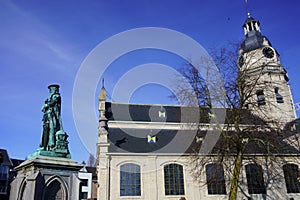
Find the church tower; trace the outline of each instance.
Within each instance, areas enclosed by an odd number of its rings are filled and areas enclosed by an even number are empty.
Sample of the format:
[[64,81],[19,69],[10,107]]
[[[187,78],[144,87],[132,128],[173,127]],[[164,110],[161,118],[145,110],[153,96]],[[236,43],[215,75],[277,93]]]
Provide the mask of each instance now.
[[104,81],[103,79],[102,85],[101,92],[99,95],[98,107],[99,115],[98,139],[97,148],[97,175],[98,183],[97,198],[100,199],[110,199],[109,196],[109,172],[110,168],[109,163],[109,156],[107,155],[108,151],[109,144],[108,141],[108,128],[107,123],[108,121],[105,115],[106,110],[105,106],[106,98],[106,94],[104,86]]
[[282,125],[296,118],[296,116],[291,91],[288,82],[289,80],[287,72],[281,63],[279,54],[266,37],[262,35],[260,28],[260,22],[256,20],[248,14],[248,16],[243,26],[245,38],[240,47],[238,60],[241,80],[242,84],[240,91],[242,99],[244,99],[246,107],[252,111],[252,113],[259,116],[268,122],[273,123],[278,122]]

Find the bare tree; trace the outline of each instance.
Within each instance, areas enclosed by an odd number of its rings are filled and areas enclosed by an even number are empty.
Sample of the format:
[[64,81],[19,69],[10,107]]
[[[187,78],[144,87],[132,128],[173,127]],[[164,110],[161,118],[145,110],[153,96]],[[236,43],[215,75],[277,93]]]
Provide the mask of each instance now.
[[[208,177],[203,184],[210,185],[210,183],[220,179],[220,176],[227,177],[230,183],[229,200],[233,200],[237,199],[239,189],[245,196],[249,197],[245,191],[244,182],[241,178],[241,171],[243,166],[247,163],[253,163],[257,166],[263,166],[266,171],[267,176],[264,181],[258,180],[253,184],[263,183],[263,185],[258,185],[261,189],[265,199],[267,195],[265,189],[270,184],[282,179],[281,166],[287,162],[284,155],[299,154],[296,149],[282,142],[284,139],[284,132],[283,123],[277,118],[272,116],[268,113],[270,109],[279,105],[271,101],[266,102],[274,92],[274,86],[273,82],[263,81],[264,76],[268,76],[268,67],[272,64],[267,62],[255,53],[244,55],[243,60],[239,57],[239,45],[236,43],[231,43],[225,48],[212,50],[211,54],[218,70],[222,77],[225,93],[225,101],[223,104],[218,95],[212,95],[218,87],[219,82],[214,82],[205,75],[198,72],[199,66],[194,66],[191,62],[184,66],[180,70],[184,77],[192,87],[193,91],[181,85],[182,81],[176,81],[178,90],[174,96],[187,104],[191,104],[190,97],[197,99],[197,103],[200,108],[200,116],[207,115],[218,125],[222,124],[218,120],[217,112],[213,105],[212,101],[219,101],[218,105],[223,107],[226,111],[225,121],[222,126],[217,126],[221,131],[221,135],[217,143],[209,154],[205,156],[197,154],[202,144],[193,149],[195,154],[191,159],[192,174],[201,184],[203,172],[211,169],[209,164],[216,163],[214,176]],[[207,134],[202,135],[204,144]],[[200,117],[199,128],[199,133],[201,129],[201,117]],[[215,171],[224,170],[224,174]],[[264,91],[264,94],[260,94],[259,91]],[[257,175],[256,179],[263,178]],[[208,61],[203,58],[203,62]],[[208,66],[207,62],[204,66]]]

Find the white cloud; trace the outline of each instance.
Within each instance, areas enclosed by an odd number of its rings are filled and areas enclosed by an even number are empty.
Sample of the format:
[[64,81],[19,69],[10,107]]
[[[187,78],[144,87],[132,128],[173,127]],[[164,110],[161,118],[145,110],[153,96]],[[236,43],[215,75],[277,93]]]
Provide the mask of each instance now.
[[[2,32],[0,35],[2,39],[0,42],[0,48],[3,47],[3,49],[8,49],[14,52],[18,55],[22,55],[35,61],[42,63],[47,63],[47,65],[57,66],[61,61],[63,65],[67,62],[73,61],[76,56],[70,51],[72,45],[67,43],[66,39],[57,31],[43,22],[38,18],[10,1],[7,1],[0,3],[5,5],[2,9],[6,9],[6,11],[2,13],[2,17],[6,22],[3,23]],[[58,69],[64,69],[61,65]]]

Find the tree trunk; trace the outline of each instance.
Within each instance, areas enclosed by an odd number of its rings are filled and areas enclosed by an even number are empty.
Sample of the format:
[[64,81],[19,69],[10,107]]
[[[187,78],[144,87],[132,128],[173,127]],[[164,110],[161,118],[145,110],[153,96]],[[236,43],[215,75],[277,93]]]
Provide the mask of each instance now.
[[239,152],[237,158],[236,158],[233,172],[231,184],[229,196],[229,200],[236,200],[237,198],[237,194],[239,179],[241,169],[242,165],[242,154],[243,153]]

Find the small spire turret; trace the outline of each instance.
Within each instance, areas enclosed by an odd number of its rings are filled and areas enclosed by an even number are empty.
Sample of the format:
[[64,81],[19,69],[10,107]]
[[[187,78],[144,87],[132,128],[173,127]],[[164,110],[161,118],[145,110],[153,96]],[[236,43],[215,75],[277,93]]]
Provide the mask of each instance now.
[[248,37],[248,33],[251,32],[261,32],[260,29],[260,22],[256,20],[252,17],[251,18],[250,12],[248,12],[248,16],[244,24],[243,25],[244,33],[246,36],[247,37]]
[[106,93],[104,85],[104,79],[102,79],[102,85],[101,92],[99,96],[99,100],[107,101],[106,100]]
[[105,106],[106,100],[106,91],[104,85],[104,79],[102,79],[102,83],[101,94],[100,92],[99,97],[98,108],[100,116],[98,117],[100,117],[100,121],[102,120],[106,121],[107,120],[105,116],[105,112],[106,110]]
[[252,17],[250,13],[248,11],[247,18],[242,26],[244,31],[245,37],[245,39],[241,46],[242,53],[252,51],[252,50],[260,48],[267,45],[270,46],[271,46],[270,42],[268,40],[265,36],[262,35],[260,28],[260,22]]

